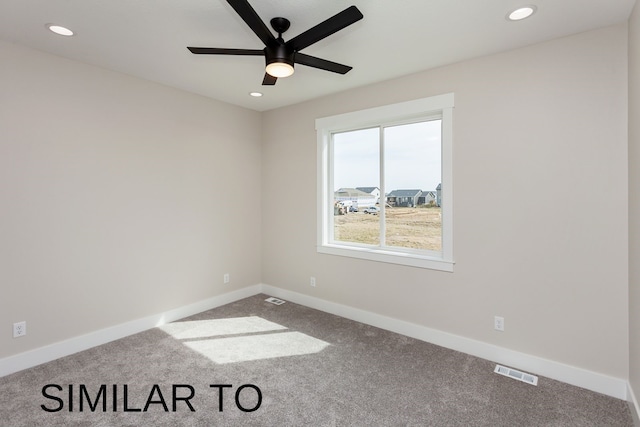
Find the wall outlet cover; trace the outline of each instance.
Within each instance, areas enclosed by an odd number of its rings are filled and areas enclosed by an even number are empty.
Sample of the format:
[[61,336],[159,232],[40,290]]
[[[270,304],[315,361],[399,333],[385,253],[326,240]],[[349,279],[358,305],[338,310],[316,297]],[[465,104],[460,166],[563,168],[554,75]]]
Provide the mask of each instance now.
[[18,322],[13,324],[13,336],[14,338],[21,337],[26,335],[26,321],[21,321],[23,322]]

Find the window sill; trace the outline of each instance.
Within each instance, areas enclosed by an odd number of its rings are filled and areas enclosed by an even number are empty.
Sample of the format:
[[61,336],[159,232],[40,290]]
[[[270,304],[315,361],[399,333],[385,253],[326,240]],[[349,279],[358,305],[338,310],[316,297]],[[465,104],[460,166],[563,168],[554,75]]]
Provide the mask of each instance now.
[[454,261],[450,260],[446,260],[437,257],[400,252],[396,252],[389,250],[366,248],[355,247],[332,244],[327,244],[317,247],[317,252],[325,254],[349,257],[372,261],[396,264],[420,268],[436,270],[440,271],[453,272]]

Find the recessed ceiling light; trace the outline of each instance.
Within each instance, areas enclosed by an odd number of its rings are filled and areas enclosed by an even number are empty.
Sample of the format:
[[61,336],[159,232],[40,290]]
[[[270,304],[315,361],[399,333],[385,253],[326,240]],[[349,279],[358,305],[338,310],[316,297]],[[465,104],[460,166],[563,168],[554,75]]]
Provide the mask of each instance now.
[[75,34],[69,29],[58,25],[52,24],[47,24],[46,27],[51,31],[59,35],[66,36],[72,36]]
[[533,5],[527,5],[529,6],[524,6],[512,11],[507,15],[507,19],[513,21],[517,21],[522,20],[529,17],[535,13],[537,9],[537,7]]
[[264,95],[260,92],[250,92],[249,95],[253,97],[261,97]]

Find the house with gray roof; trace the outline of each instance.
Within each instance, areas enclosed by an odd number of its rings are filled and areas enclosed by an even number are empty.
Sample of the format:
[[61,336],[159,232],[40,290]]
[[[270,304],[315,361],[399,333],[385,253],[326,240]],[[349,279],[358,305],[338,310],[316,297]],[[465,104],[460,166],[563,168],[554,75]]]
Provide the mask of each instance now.
[[387,201],[391,206],[398,207],[414,207],[418,205],[419,198],[422,194],[422,190],[418,189],[401,189],[397,190],[394,190],[387,195]]
[[435,190],[431,191],[423,191],[421,195],[419,196],[418,201],[418,205],[425,205],[436,204],[437,196],[437,194]]
[[350,206],[354,205],[358,208],[364,208],[374,206],[378,200],[374,195],[368,193],[355,188],[341,188],[334,192],[334,197],[335,201],[340,202],[349,202]]
[[372,195],[375,197],[377,202],[379,201],[380,195],[380,191],[379,187],[357,187],[355,188],[359,190]]

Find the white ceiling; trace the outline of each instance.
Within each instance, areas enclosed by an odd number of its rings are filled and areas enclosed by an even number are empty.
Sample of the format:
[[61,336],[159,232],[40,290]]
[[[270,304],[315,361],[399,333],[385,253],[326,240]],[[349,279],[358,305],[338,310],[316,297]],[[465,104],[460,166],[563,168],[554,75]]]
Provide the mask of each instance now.
[[[263,57],[192,55],[185,46],[194,46],[263,49],[262,43],[225,0],[0,0],[0,39],[153,81],[259,111],[285,106],[351,88],[385,80],[470,58],[507,50],[624,21],[628,18],[636,0],[248,0],[267,25],[271,17],[282,16],[291,20],[291,28],[282,37],[287,40],[354,4],[362,11],[364,19],[303,50],[307,54],[353,66],[349,74],[341,75],[299,65],[293,76],[279,80],[275,86],[261,86],[264,70]],[[505,19],[507,12],[526,4],[536,4],[538,13],[524,21],[510,22]],[[72,28],[76,34],[72,37],[56,36],[44,27],[48,22]],[[264,92],[263,98],[252,98],[247,94],[253,91]]]

